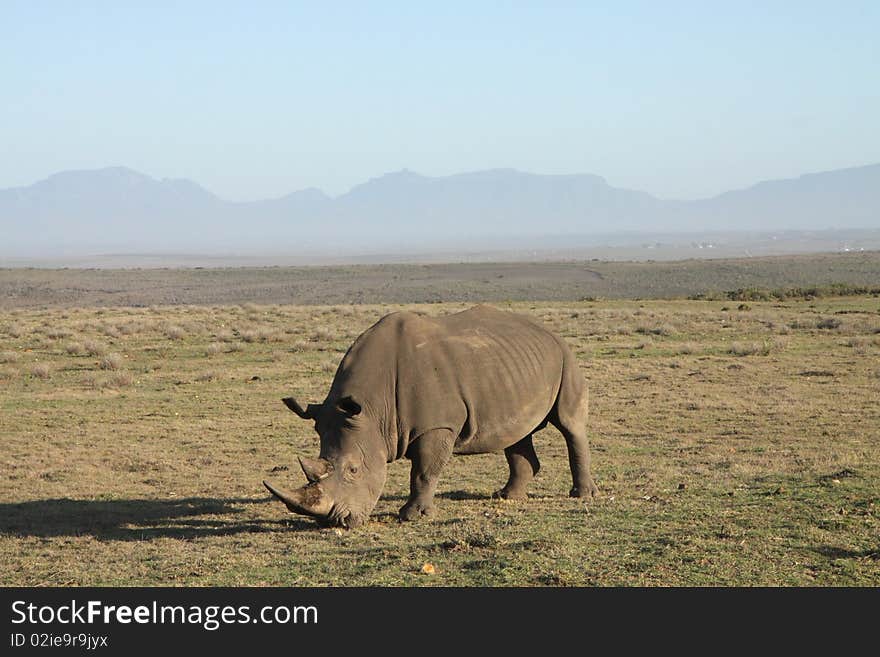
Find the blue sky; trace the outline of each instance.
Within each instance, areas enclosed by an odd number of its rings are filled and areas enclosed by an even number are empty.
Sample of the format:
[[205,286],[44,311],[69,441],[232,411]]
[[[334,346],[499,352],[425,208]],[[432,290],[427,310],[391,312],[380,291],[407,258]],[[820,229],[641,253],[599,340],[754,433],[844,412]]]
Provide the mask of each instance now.
[[737,2],[493,3],[95,2],[5,1],[0,4],[0,188],[29,184],[59,170],[126,165],[155,177],[189,177],[225,198],[243,200],[269,197],[312,186],[335,195],[370,177],[406,167],[431,176],[504,166],[540,173],[597,173],[616,186],[645,190],[663,198],[697,198],[770,178],[880,162],[880,2]]

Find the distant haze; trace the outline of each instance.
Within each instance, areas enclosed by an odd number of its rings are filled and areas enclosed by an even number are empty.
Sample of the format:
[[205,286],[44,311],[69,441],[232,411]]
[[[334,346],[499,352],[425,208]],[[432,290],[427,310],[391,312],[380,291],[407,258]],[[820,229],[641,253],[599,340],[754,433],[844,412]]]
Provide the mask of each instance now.
[[430,178],[405,169],[369,180],[334,198],[316,189],[299,190],[279,198],[250,202],[230,202],[185,179],[156,179],[124,167],[62,172],[26,187],[0,190],[0,253],[6,256],[39,257],[54,254],[76,255],[103,252],[246,252],[346,254],[407,249],[429,250],[444,245],[479,249],[528,245],[538,238],[599,235],[620,232],[642,233],[850,229],[880,229],[880,164],[804,175],[795,179],[768,181],[707,199],[684,201],[660,200],[644,192],[614,188],[597,175],[539,175],[505,168]]
[[127,2],[4,0],[0,10],[0,188],[22,187],[57,172],[123,165],[160,177],[191,178],[228,200],[252,201],[315,186],[336,197],[373,175],[408,168],[431,177],[506,167],[550,174],[597,172],[615,187],[645,191],[660,199],[705,198],[759,181],[880,162],[880,74],[880,1],[868,0],[825,2],[697,2],[693,0],[604,2],[297,2],[270,0],[253,3],[208,0]]

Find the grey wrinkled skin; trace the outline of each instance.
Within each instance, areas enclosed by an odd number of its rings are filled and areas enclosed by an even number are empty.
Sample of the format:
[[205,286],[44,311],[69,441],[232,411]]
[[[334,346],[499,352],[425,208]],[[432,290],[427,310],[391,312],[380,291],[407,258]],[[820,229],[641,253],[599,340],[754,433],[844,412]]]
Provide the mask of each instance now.
[[386,479],[387,463],[406,457],[412,462],[410,498],[400,510],[400,520],[414,520],[434,514],[433,498],[441,471],[452,455],[504,451],[510,470],[509,480],[496,494],[508,499],[525,499],[527,486],[540,467],[532,442],[532,434],[551,423],[561,431],[567,445],[573,483],[570,496],[591,498],[597,491],[590,473],[590,452],[586,434],[587,390],[576,361],[566,343],[527,317],[481,305],[459,313],[430,319],[406,311],[387,315],[357,338],[341,362],[324,403],[302,406],[291,397],[283,402],[300,417],[313,421],[320,440],[319,459],[300,458],[308,483],[292,492],[265,482],[266,487],[292,511],[311,516],[322,522],[350,528],[365,523],[380,496]]

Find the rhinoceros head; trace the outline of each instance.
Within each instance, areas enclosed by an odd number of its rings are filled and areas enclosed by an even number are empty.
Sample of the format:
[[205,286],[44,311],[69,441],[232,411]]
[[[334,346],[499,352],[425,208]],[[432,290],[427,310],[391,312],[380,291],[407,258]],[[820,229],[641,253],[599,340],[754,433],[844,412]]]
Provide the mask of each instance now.
[[322,404],[308,404],[305,410],[292,398],[283,399],[284,403],[301,418],[315,420],[315,428],[320,437],[320,455],[317,459],[300,457],[299,462],[309,483],[293,491],[284,490],[264,481],[266,488],[293,512],[311,516],[329,524],[352,528],[365,522],[378,500],[385,482],[387,466],[384,450],[378,448],[379,437],[377,424],[371,420],[370,413],[349,395],[335,401]]

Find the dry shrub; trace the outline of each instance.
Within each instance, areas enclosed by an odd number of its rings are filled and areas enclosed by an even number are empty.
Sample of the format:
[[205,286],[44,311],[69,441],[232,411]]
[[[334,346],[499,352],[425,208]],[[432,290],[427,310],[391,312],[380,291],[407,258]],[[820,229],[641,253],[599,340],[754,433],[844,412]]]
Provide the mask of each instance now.
[[669,324],[655,325],[647,325],[643,324],[638,326],[635,330],[636,333],[647,335],[669,336],[675,333],[675,328]]
[[100,328],[100,332],[105,335],[112,338],[119,338],[120,334],[119,330],[115,326],[108,324],[102,324]]
[[5,381],[10,381],[18,376],[18,371],[12,368],[0,368],[0,380]]
[[241,343],[237,342],[233,342],[228,344],[226,348],[227,352],[231,353],[243,351],[244,347]]
[[260,328],[256,329],[248,329],[240,332],[240,336],[242,340],[248,343],[259,342],[279,342],[284,340],[283,333],[276,329],[264,328]]
[[106,379],[106,386],[113,388],[119,388],[131,386],[134,382],[133,375],[127,371],[116,371]]
[[18,353],[10,351],[4,351],[0,353],[0,364],[16,363],[20,359],[20,355]]
[[70,330],[63,328],[58,328],[56,327],[47,329],[44,333],[48,338],[53,339],[59,339],[68,338],[73,335]]
[[107,348],[105,344],[92,340],[87,340],[83,342],[83,347],[86,353],[90,356],[102,356],[106,354]]
[[308,351],[311,347],[311,343],[304,341],[300,340],[293,343],[290,350],[293,352],[301,352]]
[[119,370],[122,366],[124,362],[123,357],[119,354],[115,353],[111,353],[103,357],[99,364],[99,367],[104,370]]
[[246,329],[239,332],[239,336],[244,342],[248,343],[252,343],[258,341],[258,331],[255,329]]
[[125,335],[131,335],[139,333],[143,330],[144,326],[141,322],[129,322],[122,324],[116,325],[116,330],[118,334]]
[[206,347],[205,351],[205,355],[210,357],[225,352],[225,347],[222,343],[218,342],[213,342]]
[[236,339],[234,334],[231,330],[227,329],[221,329],[215,333],[215,337],[220,341],[225,342],[232,342]]
[[676,351],[678,355],[689,355],[698,352],[698,346],[692,343],[684,343],[679,345]]
[[164,328],[164,335],[168,338],[172,340],[182,340],[186,335],[186,330],[182,327],[178,325],[169,325]]
[[817,329],[833,330],[838,329],[841,325],[841,320],[833,317],[827,317],[821,319],[817,321],[815,325]]
[[160,333],[162,329],[163,325],[160,321],[153,318],[145,318],[138,323],[139,331],[144,332],[144,331]]
[[18,324],[9,324],[4,327],[4,332],[11,337],[15,338],[19,338],[25,335],[26,331],[22,325]]
[[51,367],[46,363],[36,363],[31,367],[29,371],[31,376],[35,378],[44,379],[44,380],[50,378],[52,371]]
[[868,353],[873,342],[869,337],[857,336],[848,339],[845,343],[845,345],[853,349],[854,352],[860,355],[864,355]]
[[267,342],[283,342],[285,338],[284,337],[284,333],[282,331],[272,328],[274,329],[262,329],[260,333],[261,340]]
[[65,348],[66,353],[73,356],[79,355],[84,352],[84,348],[82,344],[78,342],[71,342],[66,345]]
[[188,321],[179,322],[179,325],[184,328],[187,334],[192,335],[197,335],[202,333],[204,329],[203,325],[199,321],[193,320],[186,320]]
[[326,360],[321,363],[320,368],[321,371],[327,373],[335,373],[338,367],[338,363],[332,360]]
[[782,351],[786,349],[789,345],[789,340],[783,337],[774,337],[769,344],[773,351]]
[[82,382],[84,386],[96,389],[103,389],[108,388],[117,389],[130,386],[134,383],[134,377],[130,372],[122,370],[114,372],[108,376],[103,378],[99,377],[94,374],[88,374],[83,377]]
[[200,382],[208,382],[216,380],[217,376],[215,372],[211,371],[207,371],[202,373],[195,377],[195,381]]
[[735,356],[766,355],[770,354],[770,344],[766,342],[760,343],[756,342],[750,343],[744,343],[734,342],[729,348],[729,353]]
[[315,342],[327,342],[333,339],[333,334],[328,328],[323,327],[317,329],[313,331],[310,337],[310,341]]

